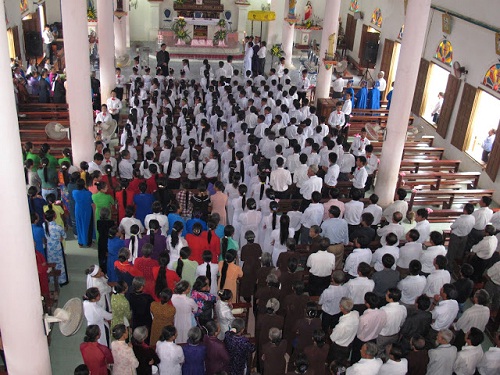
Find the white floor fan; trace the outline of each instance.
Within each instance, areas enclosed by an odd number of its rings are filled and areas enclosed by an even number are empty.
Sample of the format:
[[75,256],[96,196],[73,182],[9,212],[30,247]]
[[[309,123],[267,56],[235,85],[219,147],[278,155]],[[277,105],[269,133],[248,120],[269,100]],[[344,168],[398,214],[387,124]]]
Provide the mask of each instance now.
[[59,323],[59,329],[62,335],[67,336],[71,336],[78,332],[82,324],[83,318],[83,305],[81,300],[75,297],[67,301],[63,308],[56,308],[53,315],[44,314],[44,321],[46,336],[51,332],[51,323]]
[[45,131],[47,135],[50,139],[57,140],[61,140],[67,137],[69,140],[70,138],[70,128],[66,127],[59,123],[55,122],[49,122],[45,127]]

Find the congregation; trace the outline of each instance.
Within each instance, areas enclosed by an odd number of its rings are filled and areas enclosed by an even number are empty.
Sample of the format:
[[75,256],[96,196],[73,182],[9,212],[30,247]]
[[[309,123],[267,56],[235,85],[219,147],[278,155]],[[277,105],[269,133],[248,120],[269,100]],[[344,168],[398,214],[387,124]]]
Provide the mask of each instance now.
[[[104,104],[96,102],[95,131],[96,138],[94,159],[74,166],[69,148],[58,159],[45,143],[36,154],[31,143],[25,143],[25,174],[42,295],[47,295],[46,262],[55,263],[62,287],[69,282],[64,255],[66,232],[71,230],[82,249],[97,244],[99,258],[87,270],[84,312],[88,324],[81,350],[83,361],[92,374],[126,374],[242,374],[246,373],[281,374],[496,374],[500,365],[500,334],[495,336],[495,345],[486,352],[481,348],[490,314],[500,307],[500,259],[498,239],[500,213],[491,211],[492,198],[483,196],[478,208],[466,203],[461,216],[451,225],[450,242],[428,222],[429,209],[419,207],[411,216],[405,189],[397,189],[395,202],[382,210],[376,194],[371,194],[379,161],[364,128],[352,138],[347,131],[352,108],[366,108],[367,91],[358,96],[347,82],[329,118],[320,116],[308,99],[310,84],[306,71],[294,82],[282,60],[265,75],[251,69],[251,62],[245,61],[245,73],[236,70],[230,56],[214,70],[206,59],[199,72],[190,71],[187,59],[178,75],[163,58],[152,77],[149,68],[134,66],[132,75],[126,79],[117,68],[116,87]],[[380,102],[379,88],[386,85],[383,71],[372,84],[371,101]],[[255,315],[255,333],[248,332],[248,314]],[[105,132],[117,121],[119,134]],[[417,222],[413,228],[406,231],[403,221]],[[124,93],[124,82],[130,83],[129,94]]]

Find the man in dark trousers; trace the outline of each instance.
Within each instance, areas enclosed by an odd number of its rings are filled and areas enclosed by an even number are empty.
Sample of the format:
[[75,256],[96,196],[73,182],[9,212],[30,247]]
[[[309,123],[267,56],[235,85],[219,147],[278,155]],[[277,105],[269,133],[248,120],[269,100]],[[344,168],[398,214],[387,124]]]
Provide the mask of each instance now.
[[157,62],[157,67],[161,67],[163,76],[168,76],[168,66],[170,59],[168,51],[166,51],[166,44],[164,43],[162,44],[161,45],[161,50],[157,52],[156,56]]

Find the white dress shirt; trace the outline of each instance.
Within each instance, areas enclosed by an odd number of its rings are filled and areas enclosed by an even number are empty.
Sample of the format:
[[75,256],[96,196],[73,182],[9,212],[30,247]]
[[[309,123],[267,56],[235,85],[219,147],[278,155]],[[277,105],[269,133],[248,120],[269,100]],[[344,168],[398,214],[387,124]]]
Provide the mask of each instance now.
[[133,166],[129,160],[127,159],[122,159],[119,164],[118,167],[121,179],[125,179],[129,180],[133,179]]
[[315,276],[320,277],[325,277],[331,275],[331,274],[335,268],[335,255],[326,251],[319,251],[308,256],[307,265],[310,269],[310,273]]
[[387,316],[387,320],[386,324],[379,334],[382,336],[390,336],[394,335],[398,333],[405,320],[407,315],[407,311],[406,307],[402,305],[397,302],[391,302],[381,308],[385,312]]
[[432,298],[436,295],[440,294],[440,291],[443,285],[447,283],[450,283],[451,279],[450,273],[446,270],[436,270],[436,269],[431,272],[427,278],[426,284],[423,293]]
[[178,345],[173,342],[165,341],[159,341],[156,345],[156,352],[161,361],[159,365],[159,369],[161,373],[176,375],[182,375],[182,369],[181,367],[184,362],[184,353],[181,346]]
[[378,168],[379,162],[379,160],[377,156],[376,155],[372,153],[369,157],[366,154],[367,163],[365,166],[369,175],[373,174]]
[[339,77],[332,82],[332,87],[333,91],[338,93],[342,93],[344,86],[344,79],[340,77]]
[[471,252],[475,253],[478,257],[484,260],[490,259],[496,249],[498,244],[498,240],[496,236],[492,235],[486,236],[478,243],[471,248]]
[[374,358],[370,359],[362,358],[357,362],[346,369],[346,375],[377,375],[383,363],[380,358]]
[[364,262],[371,265],[372,253],[370,249],[355,248],[347,258],[344,267],[344,271],[350,274],[351,276],[356,277],[358,273],[357,269],[360,263]]
[[304,212],[301,217],[301,223],[305,228],[310,228],[314,225],[320,225],[322,220],[323,214],[323,207],[321,203],[311,203]]
[[383,214],[384,218],[389,222],[392,222],[392,217],[395,212],[399,212],[402,214],[403,218],[405,218],[408,210],[408,202],[407,202],[403,200],[397,200],[384,209]]
[[422,252],[422,244],[417,242],[408,242],[400,248],[399,258],[395,264],[401,268],[408,269],[409,267],[409,263],[413,260],[419,260],[420,256]]
[[391,222],[390,224],[378,229],[376,234],[381,237],[380,241],[382,245],[386,245],[386,235],[390,233],[394,233],[397,236],[398,242],[403,238],[404,238],[404,227],[399,223],[393,223]]
[[337,127],[342,127],[345,123],[345,116],[344,112],[335,110],[336,111],[331,112],[327,122],[330,126]]
[[[386,254],[390,254],[394,257],[395,261],[397,261],[399,257],[399,249],[397,246],[393,246],[385,245],[375,251],[372,256],[372,264],[376,272],[377,271],[381,271],[385,268],[384,267],[382,263],[382,257]],[[396,270],[396,263],[395,263],[392,268],[392,269]]]
[[482,207],[476,210],[470,215],[474,216],[475,220],[474,229],[480,230],[484,230],[485,226],[489,223],[493,215],[493,211],[488,207]]
[[423,220],[419,222],[418,221],[415,227],[413,229],[417,230],[419,233],[419,239],[416,241],[422,244],[428,241],[431,230],[430,224],[427,220]]
[[450,227],[451,229],[451,233],[454,234],[459,237],[463,237],[468,235],[474,226],[475,224],[475,219],[474,215],[462,214],[452,223]]
[[388,361],[382,365],[379,371],[379,375],[406,375],[408,371],[408,362],[406,358],[401,358],[399,362],[397,362],[391,359],[388,359]]
[[431,325],[432,329],[436,331],[449,328],[452,323],[457,315],[459,308],[458,304],[456,300],[442,300],[435,307],[432,311],[432,318],[434,321]]
[[363,202],[352,200],[346,203],[345,202],[345,207],[344,218],[347,222],[348,224],[352,225],[356,225],[360,224],[361,220],[361,216],[364,208],[364,206]]
[[270,175],[270,184],[273,189],[278,192],[285,192],[292,183],[292,179],[290,171],[278,167],[277,169],[272,171]]
[[360,318],[357,334],[358,339],[364,342],[368,342],[369,341],[377,338],[383,328],[386,324],[387,320],[387,315],[384,311],[377,308],[373,309],[369,308],[363,312],[363,314]]
[[427,366],[427,371],[426,375],[451,375],[453,371],[453,366],[456,359],[457,353],[457,348],[449,344],[445,344],[443,345],[439,345],[437,348],[429,350],[428,354],[429,356],[429,362]]
[[362,213],[370,213],[373,215],[374,219],[372,225],[377,225],[380,223],[382,215],[383,210],[382,209],[379,205],[375,204],[370,204],[370,205],[363,209]]
[[329,166],[326,174],[324,177],[324,183],[329,186],[333,187],[337,185],[337,180],[340,172],[340,168],[338,164],[334,164]]
[[312,193],[316,191],[321,192],[323,185],[323,180],[319,177],[315,175],[311,176],[306,180],[302,183],[302,187],[300,188],[300,192],[304,199],[309,200],[311,200],[311,197]]
[[494,284],[499,285],[500,285],[500,261],[498,261],[486,271],[487,276],[489,277]]
[[379,85],[379,89],[382,94],[385,91],[387,84],[386,80],[383,77],[378,79]]
[[330,315],[335,315],[341,312],[339,306],[341,298],[347,296],[347,288],[342,285],[331,285],[323,291],[320,297],[319,302],[321,306],[322,311]]
[[147,228],[149,228],[149,224],[150,220],[156,220],[159,222],[161,233],[163,236],[167,236],[168,231],[169,227],[168,220],[167,216],[159,213],[157,213],[147,214],[144,220],[145,226]]
[[340,162],[340,172],[343,173],[351,173],[353,167],[354,169],[355,165],[355,156],[347,152],[342,155]]
[[500,367],[500,347],[490,347],[488,351],[484,353],[483,357],[478,364],[477,367],[478,372],[482,375],[497,375]]
[[420,261],[422,265],[422,272],[427,273],[431,273],[435,268],[433,262],[435,258],[439,255],[446,256],[447,251],[443,245],[433,246],[429,247],[425,250],[423,250],[420,256]]
[[351,145],[351,149],[354,155],[357,156],[364,156],[366,152],[365,151],[365,147],[370,144],[370,141],[366,138],[361,138],[361,136],[358,136],[353,139],[353,141]]
[[340,346],[345,347],[349,346],[352,342],[356,336],[359,324],[359,311],[354,310],[341,316],[338,323],[334,328],[330,336],[332,342]]
[[453,370],[456,375],[474,375],[476,368],[483,356],[483,351],[481,345],[473,346],[465,345],[459,353],[458,351],[457,357],[453,366]]
[[122,107],[122,105],[121,101],[117,98],[108,98],[106,103],[108,108],[109,113],[110,113],[113,115],[119,114],[120,111]]
[[470,307],[471,308],[466,309],[462,316],[458,320],[455,324],[455,330],[462,330],[465,334],[473,327],[480,329],[482,331],[484,331],[490,317],[490,309],[486,306],[475,304]]
[[204,175],[205,173],[206,178],[212,178],[217,177],[218,173],[218,161],[214,159],[210,159],[205,166],[203,170]]
[[375,285],[374,281],[365,277],[359,276],[355,278],[348,281],[345,285],[347,289],[347,296],[352,299],[354,304],[363,304],[365,295],[368,292],[372,292]]
[[352,111],[352,100],[345,100],[343,105],[342,108],[342,112],[346,115],[351,115]]
[[398,282],[397,288],[401,290],[402,294],[400,301],[405,304],[409,305],[413,305],[418,297],[422,294],[425,288],[426,284],[426,280],[425,276],[419,275],[410,275]]
[[352,181],[353,183],[353,187],[357,189],[364,189],[367,180],[368,174],[368,173],[365,167],[361,167],[357,167],[354,171],[353,176],[354,177]]

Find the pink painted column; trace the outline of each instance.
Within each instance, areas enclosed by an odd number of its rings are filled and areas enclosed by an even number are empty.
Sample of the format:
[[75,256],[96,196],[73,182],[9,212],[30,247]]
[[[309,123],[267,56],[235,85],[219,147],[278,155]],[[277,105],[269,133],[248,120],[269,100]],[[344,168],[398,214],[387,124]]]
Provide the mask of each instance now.
[[98,20],[97,31],[99,43],[98,42],[99,64],[99,77],[101,85],[101,91],[102,103],[106,103],[106,101],[110,96],[111,89],[114,89],[116,80],[115,77],[115,52],[114,21],[114,5],[112,0],[97,0],[97,14]]
[[335,33],[334,53],[336,46],[336,41],[338,37],[339,19],[341,0],[326,0],[325,3],[324,18],[319,57],[320,59],[316,87],[316,99],[329,97],[332,75],[332,68],[326,69],[325,65],[322,62],[323,59],[330,43],[329,38],[331,34]]
[[1,270],[0,275],[0,299],[1,303],[0,314],[0,327],[9,374],[19,374],[34,373],[42,375],[52,374],[47,340],[43,326],[43,313],[33,240],[31,234],[30,218],[25,185],[20,135],[14,94],[13,90],[9,56],[4,7],[0,7],[0,65],[1,79],[5,84],[0,94],[3,111],[2,150],[3,160],[0,164],[0,191],[3,213],[0,217],[0,225],[9,234],[2,237],[2,249],[0,253]]
[[71,135],[71,141],[74,164],[78,166],[81,161],[87,161],[92,160],[94,152],[94,146],[93,123],[90,78],[90,64],[87,47],[88,43],[87,29],[86,0],[61,0],[61,9],[63,22],[69,23],[72,27],[66,27],[64,33],[64,42],[68,88],[66,97],[69,108]]
[[400,55],[396,72],[393,98],[387,124],[386,139],[383,145],[375,192],[380,198],[379,203],[383,208],[393,202],[398,176],[407,130],[407,121],[410,115],[413,98],[422,50],[424,45],[429,17],[431,0],[409,0],[406,13],[404,38],[402,42]]

